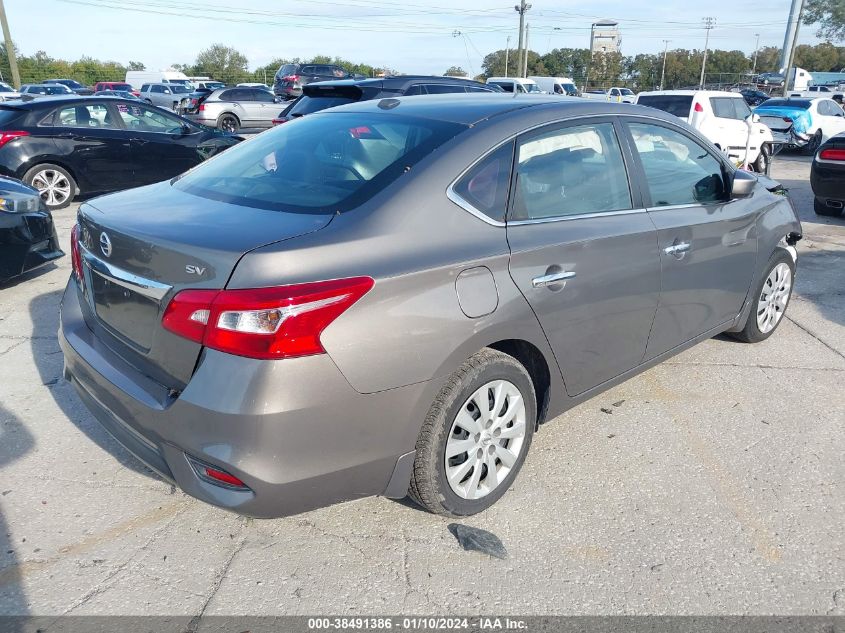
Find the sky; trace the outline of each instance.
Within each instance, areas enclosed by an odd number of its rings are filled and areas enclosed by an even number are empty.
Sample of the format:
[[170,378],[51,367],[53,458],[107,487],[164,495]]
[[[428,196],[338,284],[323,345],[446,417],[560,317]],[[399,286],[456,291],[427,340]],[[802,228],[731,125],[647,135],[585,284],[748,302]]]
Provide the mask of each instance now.
[[[42,50],[55,57],[73,60],[84,55],[117,62],[140,61],[149,69],[164,69],[175,63],[192,63],[198,52],[215,42],[231,46],[246,54],[252,70],[277,58],[306,58],[320,53],[409,73],[442,74],[451,66],[460,66],[474,75],[480,73],[483,55],[494,50],[517,46],[518,28],[517,0],[240,0],[229,5],[225,0],[38,0],[12,0],[5,0],[12,36],[23,55]],[[532,8],[526,13],[530,48],[541,53],[561,47],[587,48],[591,23],[599,18],[618,19],[624,55],[661,52],[666,39],[670,48],[703,48],[705,35],[701,19],[709,15],[717,20],[710,37],[711,48],[736,49],[752,54],[758,32],[761,46],[782,46],[791,0],[712,0],[699,4],[683,0],[531,0]],[[802,25],[798,43],[817,44],[814,27]]]

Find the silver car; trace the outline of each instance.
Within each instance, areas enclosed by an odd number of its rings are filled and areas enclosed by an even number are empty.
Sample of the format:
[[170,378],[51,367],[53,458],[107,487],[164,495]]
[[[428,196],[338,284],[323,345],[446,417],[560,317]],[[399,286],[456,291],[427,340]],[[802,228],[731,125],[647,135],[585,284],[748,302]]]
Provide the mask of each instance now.
[[791,297],[801,227],[791,203],[770,181],[734,168],[717,148],[676,117],[651,108],[540,96],[466,94],[363,101],[295,119],[215,157],[176,179],[83,203],[72,235],[73,272],[62,301],[60,338],[67,376],[96,418],[137,457],[192,496],[242,514],[270,518],[369,495],[412,498],[429,511],[461,517],[487,509],[512,486],[541,423],[709,337],[725,332],[746,343],[764,340],[777,330]]
[[143,84],[140,91],[140,98],[147,103],[171,110],[175,111],[181,99],[191,93],[191,89],[185,85],[168,83],[153,83],[149,84]]
[[233,87],[216,90],[205,96],[186,98],[183,102],[180,110],[185,117],[193,121],[231,133],[235,133],[241,128],[271,128],[273,119],[277,117],[280,108],[277,104],[280,100],[268,89],[252,87]]

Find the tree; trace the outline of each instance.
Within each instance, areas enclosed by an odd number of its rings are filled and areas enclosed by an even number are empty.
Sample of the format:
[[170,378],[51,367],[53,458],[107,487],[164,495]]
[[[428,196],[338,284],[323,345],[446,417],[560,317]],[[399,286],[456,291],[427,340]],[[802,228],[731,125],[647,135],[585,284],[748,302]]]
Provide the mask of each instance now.
[[845,2],[841,0],[807,0],[804,9],[804,15],[803,20],[805,24],[818,24],[816,36],[834,41],[840,41],[845,40]]
[[444,74],[445,76],[456,77],[464,77],[468,76],[466,72],[462,67],[458,66],[450,66]]
[[590,60],[590,51],[586,49],[560,48],[551,51],[542,57],[543,64],[548,73],[552,76],[560,76],[574,79],[578,83],[582,82],[585,77]]
[[198,54],[193,70],[198,75],[206,75],[218,80],[230,82],[238,81],[248,74],[248,60],[245,55],[233,48],[220,44],[215,44]]
[[136,61],[128,61],[128,70],[133,71],[145,71],[146,67],[143,63]]

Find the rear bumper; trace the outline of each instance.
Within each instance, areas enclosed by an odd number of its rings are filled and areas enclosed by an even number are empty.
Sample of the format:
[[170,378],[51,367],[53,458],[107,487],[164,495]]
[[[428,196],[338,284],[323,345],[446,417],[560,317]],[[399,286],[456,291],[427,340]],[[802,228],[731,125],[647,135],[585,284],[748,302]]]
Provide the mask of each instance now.
[[[70,281],[63,297],[59,341],[65,356],[65,376],[73,383],[86,407],[119,442],[154,470],[195,498],[246,515],[260,517],[284,516],[351,499],[392,492],[391,496],[403,496],[408,481],[397,481],[393,471],[401,471],[399,478],[407,477],[407,463],[431,397],[428,382],[371,394],[356,393],[327,355],[277,361],[258,361],[207,350],[202,354],[194,376],[181,394],[173,398],[165,387],[147,379],[98,340],[84,322],[75,281]],[[250,490],[234,490],[199,479],[187,456],[223,469],[242,480]]]
[[274,85],[274,94],[284,97],[286,99],[293,99],[302,95],[302,87],[296,85],[284,84],[282,85]]
[[5,214],[0,223],[0,270],[0,281],[14,277],[37,268],[62,257],[64,253],[60,248],[51,216],[44,212],[21,214]]
[[831,201],[836,203],[828,206],[841,209],[845,198],[845,164],[822,162],[815,160],[812,166],[810,180],[812,190],[816,198],[825,202]]

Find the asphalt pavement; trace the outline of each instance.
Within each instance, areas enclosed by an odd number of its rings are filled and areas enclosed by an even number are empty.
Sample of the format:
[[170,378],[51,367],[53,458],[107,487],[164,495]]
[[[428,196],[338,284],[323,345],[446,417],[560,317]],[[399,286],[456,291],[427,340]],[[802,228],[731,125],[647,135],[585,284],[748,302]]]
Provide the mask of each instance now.
[[[492,510],[459,522],[491,531],[500,538],[509,555],[504,561],[461,549],[447,526],[453,521],[422,512],[410,503],[378,498],[359,500],[279,520],[249,520],[193,500],[156,477],[103,431],[62,378],[62,358],[56,339],[58,304],[71,267],[69,256],[0,290],[0,614],[40,615],[143,614],[181,615],[242,614],[712,614],[845,615],[845,439],[845,219],[821,219],[812,214],[808,158],[784,155],[776,157],[772,175],[788,186],[804,222],[795,293],[785,321],[773,337],[760,345],[746,345],[724,337],[712,339],[553,420],[540,430],[516,484]],[[66,252],[76,206],[54,214]]]

